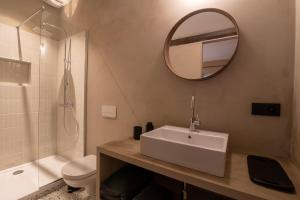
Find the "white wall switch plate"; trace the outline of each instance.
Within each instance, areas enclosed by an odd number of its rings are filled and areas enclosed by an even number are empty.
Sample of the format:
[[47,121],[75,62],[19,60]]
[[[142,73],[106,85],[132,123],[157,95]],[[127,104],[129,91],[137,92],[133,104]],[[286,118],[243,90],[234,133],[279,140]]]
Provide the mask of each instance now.
[[117,107],[113,105],[102,105],[101,108],[102,117],[104,118],[111,119],[116,119],[117,115]]

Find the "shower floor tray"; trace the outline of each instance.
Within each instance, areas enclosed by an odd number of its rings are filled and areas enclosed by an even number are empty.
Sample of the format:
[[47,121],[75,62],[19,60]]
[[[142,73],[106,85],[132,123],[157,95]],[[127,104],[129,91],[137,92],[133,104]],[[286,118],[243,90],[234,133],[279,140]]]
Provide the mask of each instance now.
[[35,192],[40,188],[62,178],[61,174],[61,170],[64,165],[69,161],[63,157],[57,155],[53,155],[39,160],[11,168],[1,171],[0,172],[0,199],[11,200],[16,200],[31,194]]

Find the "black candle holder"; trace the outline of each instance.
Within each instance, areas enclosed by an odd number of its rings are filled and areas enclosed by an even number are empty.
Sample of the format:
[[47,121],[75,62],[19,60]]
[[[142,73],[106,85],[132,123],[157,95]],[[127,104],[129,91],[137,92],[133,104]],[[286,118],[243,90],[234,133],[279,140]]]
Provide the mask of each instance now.
[[142,135],[142,131],[143,131],[141,126],[134,126],[133,131],[133,136],[135,140],[140,140],[140,136]]

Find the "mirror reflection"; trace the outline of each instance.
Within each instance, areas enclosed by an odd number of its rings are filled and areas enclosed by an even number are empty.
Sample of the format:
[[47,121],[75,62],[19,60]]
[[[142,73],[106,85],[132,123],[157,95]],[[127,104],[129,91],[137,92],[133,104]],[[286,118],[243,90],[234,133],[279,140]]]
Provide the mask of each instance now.
[[165,51],[165,56],[166,62],[171,71],[182,78],[195,80],[200,79],[205,79],[211,77],[219,72],[229,64],[235,53],[237,48],[239,39],[238,28],[233,18],[228,14],[223,11],[215,9],[209,9],[197,11],[188,15],[178,22],[171,31],[166,42]]

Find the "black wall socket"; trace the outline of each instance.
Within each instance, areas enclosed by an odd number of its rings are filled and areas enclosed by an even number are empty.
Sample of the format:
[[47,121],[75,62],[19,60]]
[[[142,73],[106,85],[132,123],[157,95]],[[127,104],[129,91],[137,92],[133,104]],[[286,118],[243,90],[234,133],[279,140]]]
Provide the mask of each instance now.
[[280,116],[281,114],[281,105],[278,103],[252,103],[252,115],[270,116]]

